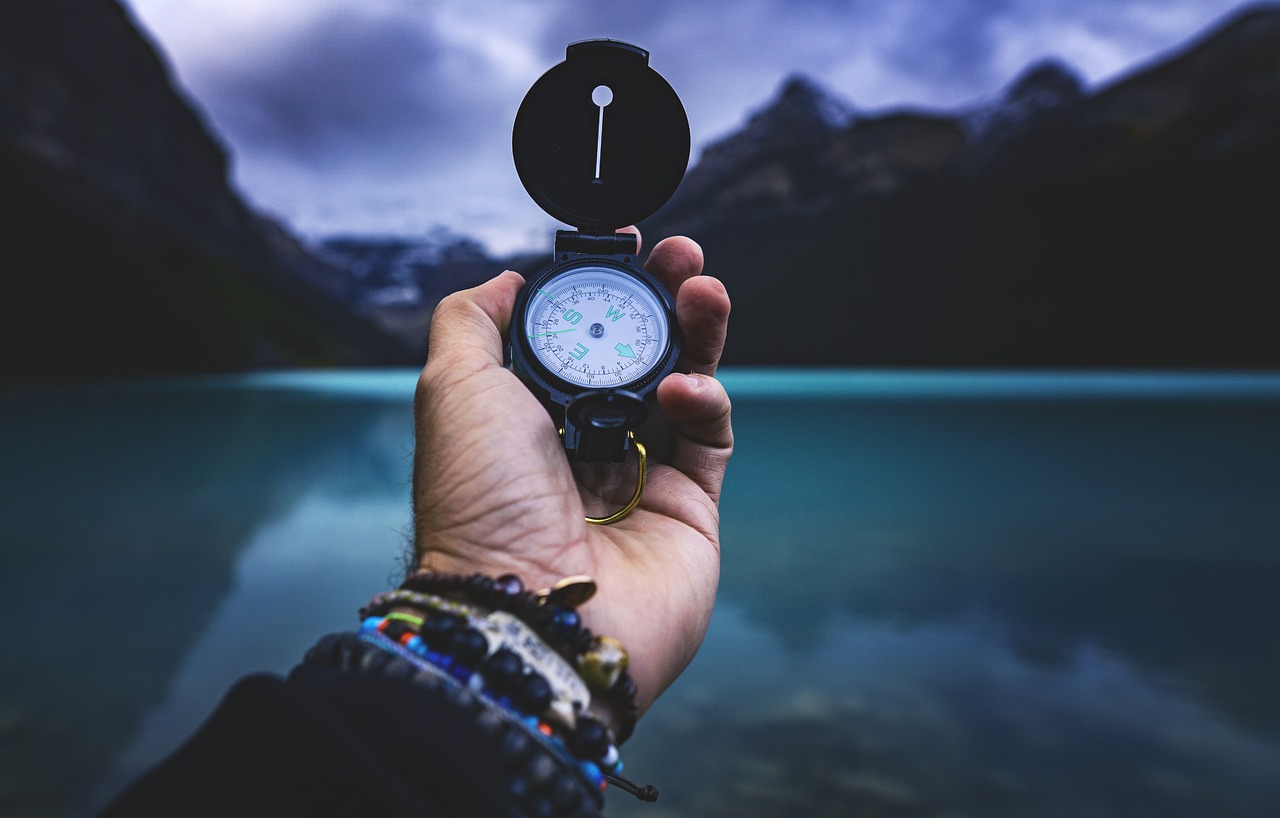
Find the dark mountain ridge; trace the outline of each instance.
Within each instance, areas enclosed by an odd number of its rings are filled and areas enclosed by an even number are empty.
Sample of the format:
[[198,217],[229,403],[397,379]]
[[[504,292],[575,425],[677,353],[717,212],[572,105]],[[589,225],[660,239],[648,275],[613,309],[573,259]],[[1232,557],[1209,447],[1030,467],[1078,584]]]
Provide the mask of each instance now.
[[0,173],[4,218],[0,220],[0,288],[0,335],[6,352],[0,381],[240,369],[252,366],[351,363],[406,355],[404,346],[346,308],[348,277],[344,270],[318,261],[283,228],[251,211],[229,184],[226,154],[188,103],[175,90],[167,68],[116,0],[9,0],[0,7]]
[[[1280,6],[1267,3],[1237,14],[1197,41],[1094,92],[1069,67],[1050,59],[1031,65],[995,102],[965,111],[862,111],[803,76],[794,76],[736,132],[706,148],[671,202],[644,226],[647,243],[682,232],[704,245],[710,272],[726,280],[736,304],[726,362],[756,365],[1280,367],[1280,339],[1264,294],[1276,269],[1273,235],[1280,169]],[[478,282],[504,265],[532,273],[541,256],[492,260],[465,237],[340,237],[312,250],[246,206],[228,182],[227,154],[171,82],[168,70],[116,0],[12,0],[0,7],[0,242],[0,331],[6,352],[0,381],[209,371],[271,366],[411,363],[422,359],[432,307],[446,292]]]
[[650,238],[681,233],[695,237],[706,250],[710,271],[726,280],[737,304],[726,362],[770,365],[1275,367],[1280,364],[1280,336],[1264,294],[1276,273],[1274,193],[1280,174],[1280,7],[1264,4],[1238,15],[1184,50],[1089,95],[1062,66],[1038,65],[1014,83],[996,110],[961,115],[906,111],[855,115],[845,126],[787,134],[789,118],[772,114],[797,99],[787,92],[750,122],[775,123],[780,132],[752,135],[758,150],[742,150],[738,133],[709,148],[670,204],[644,226]]

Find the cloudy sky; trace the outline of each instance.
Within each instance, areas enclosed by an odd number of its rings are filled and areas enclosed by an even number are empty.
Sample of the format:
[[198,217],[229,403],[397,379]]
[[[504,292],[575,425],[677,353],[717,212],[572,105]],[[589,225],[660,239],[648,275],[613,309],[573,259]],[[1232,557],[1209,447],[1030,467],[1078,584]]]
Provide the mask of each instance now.
[[312,238],[338,233],[421,234],[439,226],[478,237],[496,252],[544,245],[556,225],[525,196],[510,155],[510,127],[523,94],[542,72],[562,59],[567,42],[607,36],[635,43],[651,51],[651,63],[678,91],[690,115],[695,158],[700,147],[727,133],[772,95],[787,74],[803,71],[863,111],[900,106],[959,108],[990,100],[1026,65],[1048,55],[1066,60],[1091,84],[1099,85],[1184,42],[1242,5],[1235,0],[592,0],[123,0],[165,53],[183,87],[233,154],[234,179],[253,204]]

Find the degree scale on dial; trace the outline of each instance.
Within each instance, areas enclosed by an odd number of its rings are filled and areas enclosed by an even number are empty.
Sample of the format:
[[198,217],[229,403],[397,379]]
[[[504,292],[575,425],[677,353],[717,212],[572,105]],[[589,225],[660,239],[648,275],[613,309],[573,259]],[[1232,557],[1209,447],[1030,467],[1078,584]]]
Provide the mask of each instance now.
[[612,269],[591,266],[579,269],[555,281],[550,292],[540,288],[526,313],[525,332],[535,355],[543,365],[571,383],[589,387],[622,386],[642,378],[655,364],[664,351],[668,328],[666,315],[654,295],[632,278]]

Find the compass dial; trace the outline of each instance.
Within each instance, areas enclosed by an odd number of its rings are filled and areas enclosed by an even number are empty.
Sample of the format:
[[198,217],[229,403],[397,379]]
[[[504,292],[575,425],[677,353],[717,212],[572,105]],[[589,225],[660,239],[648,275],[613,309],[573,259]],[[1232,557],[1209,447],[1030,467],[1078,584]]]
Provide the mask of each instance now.
[[622,387],[641,380],[662,363],[670,342],[669,318],[660,298],[642,281],[619,270],[598,266],[583,266],[570,269],[541,283],[530,297],[523,328],[534,355],[549,372],[569,383],[588,388]]

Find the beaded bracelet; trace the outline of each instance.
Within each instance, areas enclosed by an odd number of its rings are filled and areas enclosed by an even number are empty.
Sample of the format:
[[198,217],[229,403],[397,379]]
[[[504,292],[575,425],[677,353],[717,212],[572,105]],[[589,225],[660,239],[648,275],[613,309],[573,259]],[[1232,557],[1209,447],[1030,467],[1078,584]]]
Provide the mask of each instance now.
[[308,651],[301,664],[291,672],[290,679],[298,678],[310,667],[322,667],[373,674],[400,680],[413,685],[424,693],[471,717],[477,729],[492,749],[492,757],[506,777],[505,789],[527,815],[597,816],[603,805],[601,782],[591,777],[570,755],[513,713],[491,703],[443,671],[408,654],[385,638],[373,643],[369,637],[346,633],[327,635]]
[[357,636],[370,644],[394,653],[422,668],[435,668],[455,682],[518,717],[525,726],[551,742],[555,749],[576,762],[584,778],[603,790],[605,773],[615,776],[621,772],[623,764],[604,724],[593,717],[582,714],[572,730],[560,729],[544,718],[551,699],[551,688],[543,677],[523,666],[518,655],[501,649],[489,654],[482,635],[477,639],[463,627],[455,631],[461,638],[451,639],[449,645],[462,647],[456,655],[435,650],[402,620],[372,617],[362,624]]
[[[452,641],[458,639],[459,628],[463,625],[480,633],[487,642],[489,654],[501,651],[515,654],[525,667],[537,672],[550,685],[551,701],[545,717],[569,729],[574,729],[578,714],[587,711],[591,698],[587,685],[567,661],[551,649],[520,620],[504,612],[483,612],[471,606],[416,592],[396,592],[377,596],[361,611],[364,617],[381,617],[408,623],[431,643],[430,647],[439,653],[455,649]],[[405,607],[418,613],[405,613]]]
[[[586,780],[603,788],[606,781],[645,801],[657,800],[658,790],[651,785],[640,786],[622,776],[617,746],[633,732],[637,716],[635,682],[626,671],[627,653],[615,639],[591,634],[574,609],[591,598],[597,586],[589,577],[570,577],[543,591],[527,591],[516,576],[455,575],[420,572],[410,577],[399,590],[378,594],[362,610],[362,639],[417,663],[433,667],[445,678],[514,715],[531,734],[551,742],[577,761]],[[585,713],[590,694],[580,692],[583,681],[589,689],[602,694],[620,722],[617,740],[600,720]],[[576,688],[567,675],[553,674],[554,685],[534,668],[556,668],[558,663],[542,663],[555,654],[579,670]],[[491,650],[487,633],[494,638],[496,648]],[[518,678],[520,690],[511,687]]]
[[[468,575],[420,571],[409,576],[400,587],[400,591],[413,591],[442,596],[457,596],[472,604],[491,610],[510,613],[529,625],[548,645],[575,664],[590,689],[603,695],[618,718],[617,743],[622,744],[632,735],[638,716],[635,682],[626,669],[627,655],[620,643],[608,637],[594,635],[583,623],[575,608],[589,599],[595,592],[595,583],[587,577],[564,579],[554,588],[541,592],[527,591],[518,577],[509,574],[494,578],[477,573]],[[396,592],[374,598],[374,602],[390,600]]]

